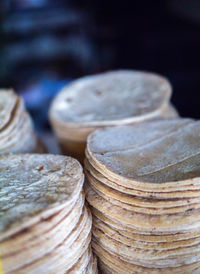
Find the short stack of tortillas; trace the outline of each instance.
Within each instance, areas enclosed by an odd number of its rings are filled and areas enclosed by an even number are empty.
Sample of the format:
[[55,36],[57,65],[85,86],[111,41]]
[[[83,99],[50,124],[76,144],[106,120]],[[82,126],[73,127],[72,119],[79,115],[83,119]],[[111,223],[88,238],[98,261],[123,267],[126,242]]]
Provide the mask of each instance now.
[[1,198],[0,205],[0,257],[3,269],[3,273],[13,273],[17,274],[38,273],[52,274],[59,273],[97,273],[96,259],[92,254],[90,245],[92,220],[90,211],[84,204],[85,199],[82,189],[84,178],[81,165],[75,159],[68,157],[52,155],[26,154],[24,155],[14,154],[0,157],[0,194]]
[[92,243],[93,249],[98,257],[100,267],[106,273],[196,273],[200,273],[200,122],[189,119],[173,119],[147,122],[130,126],[101,129],[94,132],[88,137],[85,166],[87,179],[86,190],[86,198],[91,206],[93,217],[93,239]]
[[82,161],[84,157],[84,152],[86,144],[87,136],[96,129],[107,126],[126,125],[152,119],[171,117],[177,117],[178,115],[175,109],[171,106],[169,102],[171,95],[171,84],[164,78],[155,74],[128,70],[122,70],[120,71],[109,72],[93,76],[84,77],[63,88],[53,101],[49,114],[52,126],[60,144],[64,154],[70,155]]
[[37,152],[39,153],[44,151],[42,144],[38,140],[34,132],[32,120],[31,120],[30,116],[25,109],[23,101],[21,97],[16,94],[11,90],[0,90],[0,154],[15,153],[26,153]]

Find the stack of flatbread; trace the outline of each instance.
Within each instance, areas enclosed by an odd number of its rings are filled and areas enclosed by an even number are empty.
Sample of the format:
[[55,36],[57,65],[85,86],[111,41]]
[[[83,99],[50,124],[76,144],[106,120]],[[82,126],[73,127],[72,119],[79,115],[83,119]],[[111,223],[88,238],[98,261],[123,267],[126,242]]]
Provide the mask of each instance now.
[[107,273],[200,273],[200,122],[189,119],[172,119],[147,122],[130,126],[100,129],[92,133],[88,138],[86,154],[85,169],[87,178],[86,191],[86,198],[91,206],[93,217],[93,239],[92,243],[93,249],[98,257],[101,269]]
[[140,122],[146,120],[169,117],[173,118],[178,116],[176,111],[169,102],[171,95],[171,84],[164,78],[155,74],[135,71],[123,70],[121,71],[109,72],[93,76],[84,77],[63,88],[61,92],[55,98],[50,109],[49,115],[53,129],[61,146],[63,153],[74,157],[81,161],[83,160],[87,137],[90,133],[96,129],[108,126],[125,125]]
[[92,222],[90,213],[84,203],[84,195],[82,191],[82,187],[84,178],[81,165],[74,159],[68,157],[52,155],[26,154],[12,154],[0,157],[0,194],[1,198],[0,205],[0,256],[3,269],[3,273],[23,274],[40,273],[48,274],[63,273],[97,273],[96,258],[92,256],[90,244]]
[[0,90],[0,154],[15,153],[20,153],[37,152],[39,153],[45,151],[42,145],[37,139],[33,129],[33,124],[30,116],[25,109],[23,101],[21,97],[16,94],[11,90]]

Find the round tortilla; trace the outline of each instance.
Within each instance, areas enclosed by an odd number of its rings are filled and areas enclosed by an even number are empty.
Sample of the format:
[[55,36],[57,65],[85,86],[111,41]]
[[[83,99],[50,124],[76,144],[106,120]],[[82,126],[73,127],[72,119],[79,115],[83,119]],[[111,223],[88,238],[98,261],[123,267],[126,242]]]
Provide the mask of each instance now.
[[108,128],[97,130],[88,136],[87,147],[87,157],[92,165],[102,174],[106,177],[125,187],[130,188],[155,192],[173,191],[182,190],[182,186],[196,185],[200,187],[200,171],[199,167],[200,161],[200,122],[189,119],[174,119],[170,120],[163,120],[141,123],[136,125],[112,128]]
[[0,195],[1,199],[0,208],[0,241],[23,229],[31,226],[38,222],[43,218],[47,218],[58,212],[63,208],[72,203],[77,197],[81,191],[84,178],[81,165],[73,158],[55,155],[23,154],[25,155],[10,154],[12,155],[2,156],[0,158]]

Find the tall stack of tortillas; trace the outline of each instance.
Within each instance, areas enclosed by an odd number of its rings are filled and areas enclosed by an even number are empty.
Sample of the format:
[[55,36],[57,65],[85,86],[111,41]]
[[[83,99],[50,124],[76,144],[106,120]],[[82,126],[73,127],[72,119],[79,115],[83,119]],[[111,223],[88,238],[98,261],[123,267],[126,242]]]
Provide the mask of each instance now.
[[18,153],[43,152],[44,150],[43,146],[38,140],[34,132],[32,121],[29,115],[25,109],[23,101],[21,97],[16,94],[11,90],[0,90],[0,154],[14,153]]
[[84,77],[63,88],[53,101],[49,115],[55,133],[61,146],[63,153],[70,155],[82,161],[84,157],[84,153],[87,137],[90,133],[96,129],[107,126],[126,125],[152,119],[171,117],[177,117],[177,111],[171,106],[169,102],[171,95],[171,84],[164,78],[155,74],[135,71],[123,70],[121,71],[109,72],[93,76]]
[[1,198],[0,207],[0,257],[3,269],[3,273],[27,274],[34,273],[60,273],[97,273],[96,258],[92,256],[90,244],[92,219],[90,212],[84,204],[84,196],[82,189],[84,178],[81,165],[75,160],[69,157],[50,155],[29,154],[22,155],[14,154],[0,157],[0,194]]
[[87,176],[86,197],[91,206],[93,217],[93,239],[92,243],[93,249],[98,257],[100,267],[106,273],[200,273],[200,122],[189,119],[173,119],[147,122],[130,126],[101,129],[94,132],[88,137],[85,166]]

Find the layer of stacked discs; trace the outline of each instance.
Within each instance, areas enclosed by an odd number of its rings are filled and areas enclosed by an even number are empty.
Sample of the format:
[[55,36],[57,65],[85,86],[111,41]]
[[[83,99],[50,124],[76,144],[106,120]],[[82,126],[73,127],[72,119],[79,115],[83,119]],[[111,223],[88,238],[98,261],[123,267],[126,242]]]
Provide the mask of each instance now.
[[136,125],[112,128],[99,129],[92,133],[88,138],[86,154],[85,169],[87,178],[86,191],[86,198],[91,207],[93,218],[93,234],[92,247],[98,258],[100,268],[106,273],[200,273],[200,122],[189,119],[172,119],[140,123]]
[[0,157],[0,194],[1,198],[0,207],[0,256],[4,273],[26,274],[37,273],[53,274],[58,273],[97,273],[96,257],[92,255],[90,244],[92,220],[90,211],[84,204],[85,199],[82,188],[84,177],[81,165],[74,159],[68,157],[52,155],[26,154],[14,154]]
[[23,101],[21,97],[16,94],[11,90],[0,90],[0,154],[13,153],[20,153],[37,152],[39,153],[45,151],[42,145],[36,137],[34,132],[32,120],[31,120],[30,116],[25,109]]
[[50,109],[49,115],[53,129],[61,146],[63,153],[74,157],[82,161],[84,158],[84,152],[86,144],[87,136],[96,129],[108,126],[112,126],[130,124],[152,119],[171,117],[177,117],[178,115],[176,111],[169,102],[171,95],[171,84],[164,78],[155,74],[135,71],[123,70],[119,71],[109,72],[93,76],[84,77],[63,88],[54,100]]

